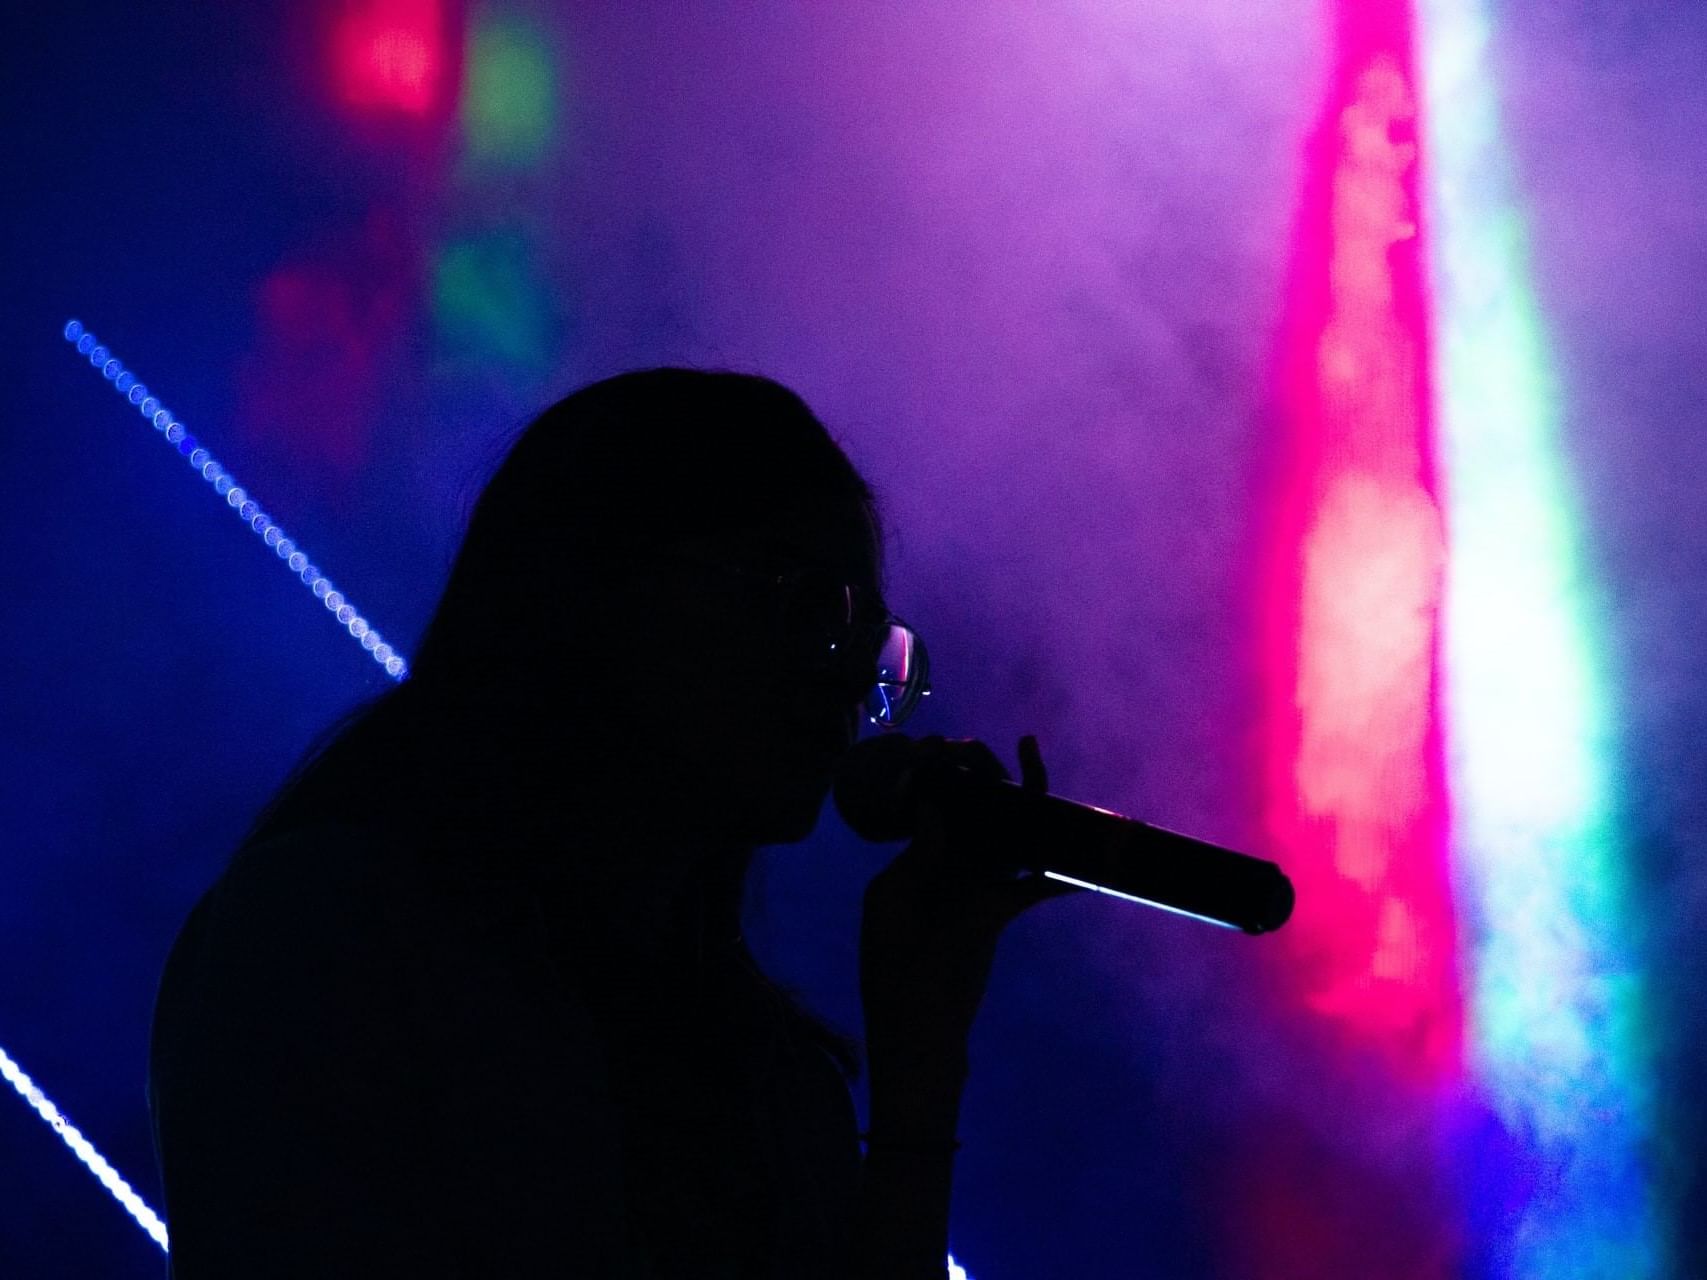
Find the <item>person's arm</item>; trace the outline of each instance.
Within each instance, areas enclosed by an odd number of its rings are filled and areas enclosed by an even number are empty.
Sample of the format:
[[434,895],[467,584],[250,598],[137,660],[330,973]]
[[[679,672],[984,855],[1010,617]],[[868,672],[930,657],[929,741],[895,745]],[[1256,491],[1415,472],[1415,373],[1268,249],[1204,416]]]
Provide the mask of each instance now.
[[924,1063],[898,1069],[873,1058],[870,1077],[871,1119],[854,1224],[856,1280],[912,1280],[916,1277],[941,1280],[947,1264],[949,1215],[957,1123],[965,1074],[944,1063],[934,1069]]
[[[861,994],[865,1012],[870,1076],[870,1125],[853,1240],[855,1280],[942,1280],[946,1273],[953,1161],[971,1025],[986,987],[999,934],[1008,922],[1038,901],[1078,890],[1037,876],[1020,879],[993,870],[986,851],[966,845],[935,810],[927,807],[917,838],[870,884],[865,897],[861,936]],[[1008,774],[990,749],[980,742],[925,739],[923,745],[955,763],[1004,779]],[[1023,786],[1047,791],[1047,778],[1034,738],[1020,741]]]

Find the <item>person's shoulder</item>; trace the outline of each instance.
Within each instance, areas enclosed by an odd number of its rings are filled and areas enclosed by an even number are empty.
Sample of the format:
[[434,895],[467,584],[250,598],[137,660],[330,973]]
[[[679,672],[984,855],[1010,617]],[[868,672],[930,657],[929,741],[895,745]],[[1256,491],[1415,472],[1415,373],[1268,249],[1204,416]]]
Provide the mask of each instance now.
[[235,899],[256,895],[301,898],[318,907],[333,906],[352,895],[370,894],[398,874],[404,856],[397,837],[380,826],[324,823],[299,827],[251,839],[238,848],[208,895],[215,899]]
[[386,896],[387,882],[396,878],[397,855],[382,834],[356,827],[324,826],[298,829],[244,842],[192,909],[170,952],[163,981],[174,990],[192,987],[208,994],[223,986],[255,992],[266,988],[274,976],[301,983],[319,959],[347,970],[375,947],[371,922]]
[[[244,1251],[263,1238],[281,1260],[266,1274],[391,1274],[392,1254],[414,1257],[428,1240],[451,1253],[403,1269],[490,1273],[474,1259],[497,1247],[531,1260],[557,1248],[566,1222],[585,1233],[596,1264],[620,1251],[619,1132],[597,1030],[556,994],[523,926],[528,900],[498,874],[479,877],[435,858],[407,829],[305,828],[244,845],[194,912],[170,958],[156,1002],[149,1085],[176,1236],[231,1242]],[[295,1206],[284,1221],[276,1206]]]
[[240,1028],[244,1037],[310,1037],[324,1044],[392,1042],[398,1047],[445,1039],[446,1061],[476,1060],[491,1051],[541,1059],[584,1059],[600,1038],[575,987],[563,981],[540,929],[541,905],[525,878],[502,873],[503,863],[464,840],[453,857],[435,856],[432,841],[400,829],[323,826],[295,830],[245,844],[192,912],[169,956],[156,1003],[156,1027],[169,1033],[188,1019]]

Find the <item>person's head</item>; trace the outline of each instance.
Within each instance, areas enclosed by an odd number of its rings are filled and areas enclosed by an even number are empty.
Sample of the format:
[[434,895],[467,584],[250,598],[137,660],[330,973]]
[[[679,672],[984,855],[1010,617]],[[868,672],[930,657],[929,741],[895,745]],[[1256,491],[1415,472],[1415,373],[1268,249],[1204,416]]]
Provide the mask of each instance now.
[[549,407],[523,432],[480,497],[445,593],[413,662],[409,692],[420,709],[434,708],[462,744],[505,773],[506,804],[644,804],[650,820],[738,843],[781,843],[808,835],[828,789],[832,767],[853,740],[877,676],[877,646],[895,640],[881,596],[881,532],[872,492],[800,397],[764,377],[656,368],[596,382]]

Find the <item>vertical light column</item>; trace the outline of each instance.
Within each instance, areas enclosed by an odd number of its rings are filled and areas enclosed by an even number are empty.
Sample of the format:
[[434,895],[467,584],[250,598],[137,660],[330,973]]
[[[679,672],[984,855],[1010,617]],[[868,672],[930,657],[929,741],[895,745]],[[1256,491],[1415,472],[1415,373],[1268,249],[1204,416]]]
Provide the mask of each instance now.
[[1280,941],[1299,1041],[1284,1095],[1246,1156],[1230,1197],[1241,1225],[1228,1272],[1242,1276],[1379,1275],[1385,1280],[1447,1280],[1459,1271],[1458,1213],[1437,1167],[1434,1118],[1460,1079],[1463,1023],[1448,848],[1449,817],[1437,714],[1439,615],[1446,545],[1430,433],[1428,312],[1417,212],[1417,101],[1406,0],[1343,0],[1329,9],[1331,58],[1319,123],[1305,150],[1284,320],[1274,359],[1275,509],[1266,524],[1260,635],[1265,694],[1264,807],[1269,846],[1297,883],[1298,907]]
[[1651,1084],[1642,1043],[1642,988],[1629,930],[1630,908],[1611,802],[1611,713],[1592,629],[1594,605],[1559,440],[1560,405],[1531,285],[1513,173],[1501,138],[1488,17],[1480,0],[1420,0],[1418,36],[1427,100],[1428,209],[1433,229],[1439,440],[1448,471],[1450,561],[1444,615],[1454,839],[1473,960],[1469,1060],[1474,1076],[1526,1158],[1527,1198],[1496,1254],[1509,1258],[1509,1275],[1541,1280],[1614,1276],[1627,1280],[1668,1275],[1649,1183]]
[[1454,928],[1444,853],[1446,817],[1434,713],[1436,631],[1444,552],[1442,522],[1433,490],[1426,389],[1428,342],[1416,240],[1414,103],[1403,5],[1347,4],[1338,29],[1338,67],[1302,203],[1279,391],[1286,460],[1266,576],[1267,826],[1299,882],[1299,910],[1287,933],[1299,959],[1300,999],[1359,1050],[1376,1048],[1395,1074],[1433,1080],[1456,1069],[1460,1024]]

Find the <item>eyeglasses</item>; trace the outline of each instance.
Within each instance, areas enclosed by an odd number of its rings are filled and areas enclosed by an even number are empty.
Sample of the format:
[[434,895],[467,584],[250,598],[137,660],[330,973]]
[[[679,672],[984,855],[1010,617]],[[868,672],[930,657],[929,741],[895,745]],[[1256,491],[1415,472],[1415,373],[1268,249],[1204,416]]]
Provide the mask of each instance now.
[[864,699],[864,712],[871,723],[886,731],[900,726],[930,692],[928,651],[918,634],[867,591],[822,568],[768,571],[683,552],[668,552],[664,558],[728,574],[758,587],[768,596],[779,633],[796,645],[795,656],[802,670],[822,673],[853,662],[869,662],[876,667],[876,681]]

